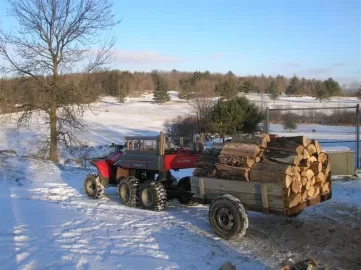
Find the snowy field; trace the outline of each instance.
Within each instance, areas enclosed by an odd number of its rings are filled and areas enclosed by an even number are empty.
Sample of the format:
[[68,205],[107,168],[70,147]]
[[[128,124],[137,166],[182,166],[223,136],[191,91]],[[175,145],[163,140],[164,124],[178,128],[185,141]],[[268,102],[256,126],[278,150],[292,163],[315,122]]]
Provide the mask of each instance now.
[[[295,261],[313,258],[327,269],[361,269],[361,257],[359,246],[361,239],[361,179],[334,179],[332,200],[308,208],[298,217],[293,219],[249,212],[250,225],[246,237],[236,242],[228,242],[218,238],[212,233],[208,221],[208,207],[201,205],[189,207],[179,205],[176,200],[168,203],[166,210],[160,213],[128,208],[119,202],[115,188],[106,189],[106,197],[100,200],[89,200],[83,192],[83,180],[88,173],[94,172],[94,168],[83,168],[53,163],[25,157],[35,150],[35,135],[42,131],[34,122],[29,129],[21,129],[19,134],[13,133],[11,124],[0,126],[0,150],[15,150],[19,156],[0,154],[0,255],[1,269],[217,269],[228,260],[239,269],[278,269],[282,261],[290,259]],[[112,98],[105,98],[94,105],[95,115],[86,111],[84,122],[88,125],[80,136],[86,145],[93,147],[92,155],[103,155],[109,149],[102,146],[114,143],[122,143],[125,135],[136,135],[157,134],[162,128],[165,119],[192,112],[191,106],[176,97],[176,93],[172,92],[172,101],[164,105],[157,105],[152,102],[151,96],[129,99],[123,104],[119,104]],[[282,104],[298,107],[299,99],[282,100]],[[342,99],[342,104],[356,105],[357,99]],[[192,174],[192,169],[178,172],[177,177]],[[304,132],[300,129],[291,133]],[[251,99],[259,98],[255,94]]]
[[281,95],[277,100],[271,100],[267,94],[258,94],[252,93],[250,94],[244,94],[247,98],[259,105],[266,107],[273,108],[294,108],[292,107],[301,108],[317,108],[321,109],[327,107],[352,107],[357,105],[361,101],[356,97],[333,97],[327,100],[322,100],[321,103],[313,97],[304,96],[300,97],[289,97],[285,95]]

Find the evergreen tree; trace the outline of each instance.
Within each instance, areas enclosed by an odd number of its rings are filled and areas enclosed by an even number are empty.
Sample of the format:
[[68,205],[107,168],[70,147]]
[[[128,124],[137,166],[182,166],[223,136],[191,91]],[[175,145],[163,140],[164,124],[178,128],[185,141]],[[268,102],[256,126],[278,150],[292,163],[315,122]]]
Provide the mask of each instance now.
[[157,70],[153,70],[155,71],[152,71],[152,77],[154,84],[155,88],[153,92],[153,100],[157,102],[159,104],[166,103],[164,102],[170,101],[170,95],[169,97],[167,86],[160,76],[159,72]]
[[272,81],[269,86],[267,90],[268,94],[270,94],[271,99],[275,101],[279,96],[279,92],[280,92],[275,81]]
[[194,96],[195,88],[195,84],[193,79],[188,78],[186,79],[182,79],[179,81],[180,85],[179,98],[182,99],[186,99],[188,103],[188,101]]
[[223,139],[226,134],[230,135],[239,132],[253,132],[258,131],[258,125],[263,118],[263,114],[261,112],[254,103],[250,102],[246,97],[236,97],[229,100],[219,99],[212,107],[209,113],[209,117],[207,120],[208,125],[207,129],[211,132],[215,132],[220,134]]
[[297,129],[297,120],[298,116],[295,114],[290,112],[283,115],[283,125],[284,129],[288,129],[289,131]]
[[241,91],[246,92],[244,93],[257,92],[257,90],[254,84],[250,81],[245,81],[241,87]]
[[215,88],[215,92],[219,94],[222,98],[223,97],[227,99],[230,99],[234,97],[238,94],[238,89],[236,84],[234,80],[230,79],[229,80],[218,83]]
[[331,78],[328,78],[324,83],[326,90],[328,93],[328,94],[330,97],[340,95],[341,93],[341,88],[338,82],[337,82]]
[[300,82],[299,78],[297,76],[293,76],[290,81],[289,84],[286,89],[285,94],[288,95],[294,95],[298,94],[299,90],[298,92]]
[[323,99],[325,99],[329,98],[329,92],[327,91],[325,83],[320,81],[317,81],[315,84],[315,92],[316,100],[319,100],[320,102],[321,103]]

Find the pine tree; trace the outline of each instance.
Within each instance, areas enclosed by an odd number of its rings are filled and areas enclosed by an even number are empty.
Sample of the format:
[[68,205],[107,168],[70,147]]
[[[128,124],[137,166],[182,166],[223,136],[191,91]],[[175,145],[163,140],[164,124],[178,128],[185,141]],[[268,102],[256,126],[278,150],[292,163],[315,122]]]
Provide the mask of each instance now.
[[279,96],[279,92],[280,92],[275,82],[276,81],[272,81],[269,86],[267,90],[267,92],[270,94],[271,98],[271,99],[275,101]]
[[158,71],[157,70],[153,70],[155,71],[152,71],[152,77],[155,87],[154,91],[153,92],[153,100],[157,102],[159,104],[166,103],[164,102],[170,101],[170,96],[169,96],[167,87],[165,83],[160,76]]
[[298,93],[300,81],[297,76],[293,76],[289,83],[288,87],[287,87],[285,92],[287,96],[292,95],[296,95]]
[[297,115],[289,112],[283,115],[283,125],[284,129],[288,129],[291,133],[291,130],[296,130],[297,128]]
[[244,93],[256,92],[256,90],[257,90],[255,86],[252,82],[248,81],[245,81],[241,87],[241,91],[246,92]]
[[320,102],[321,103],[323,99],[325,99],[329,98],[329,92],[327,91],[325,83],[320,81],[317,81],[315,84],[315,92],[316,100],[319,100]]
[[328,78],[324,83],[327,92],[330,97],[334,96],[342,94],[341,93],[341,88],[338,82],[332,79],[333,78]]
[[233,134],[238,132],[242,132],[249,133],[259,131],[258,126],[263,118],[263,114],[255,104],[245,97],[235,97],[228,100],[222,99],[218,99],[212,106],[208,114],[207,119],[207,129],[212,132],[219,133],[223,139],[226,134]]
[[181,79],[179,82],[180,86],[179,97],[181,99],[186,99],[187,101],[187,102],[194,96],[195,88],[195,80],[193,80],[189,78],[185,79]]
[[226,80],[228,81],[224,81],[217,84],[215,88],[215,92],[219,94],[222,97],[228,99],[230,99],[238,95],[238,88],[235,81],[231,79]]

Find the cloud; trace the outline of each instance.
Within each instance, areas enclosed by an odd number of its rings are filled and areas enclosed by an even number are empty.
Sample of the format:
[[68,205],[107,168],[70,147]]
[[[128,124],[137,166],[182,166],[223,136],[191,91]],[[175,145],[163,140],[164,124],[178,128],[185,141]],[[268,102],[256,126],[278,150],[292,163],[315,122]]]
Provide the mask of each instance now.
[[300,67],[301,65],[300,63],[296,62],[284,62],[282,65],[283,68],[293,68]]
[[321,75],[328,74],[332,72],[332,68],[330,67],[323,67],[319,68],[311,68],[307,69],[307,73],[317,75]]
[[171,63],[180,62],[184,61],[184,59],[177,57],[158,54],[157,52],[153,51],[130,51],[117,49],[114,53],[114,56],[117,62],[122,63],[140,64],[155,63]]

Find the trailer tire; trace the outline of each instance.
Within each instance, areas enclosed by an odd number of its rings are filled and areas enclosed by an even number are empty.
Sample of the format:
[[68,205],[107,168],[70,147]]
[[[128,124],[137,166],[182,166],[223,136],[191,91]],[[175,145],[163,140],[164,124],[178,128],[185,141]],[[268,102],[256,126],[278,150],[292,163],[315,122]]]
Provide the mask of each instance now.
[[167,194],[166,190],[161,182],[157,181],[147,181],[141,185],[139,189],[139,204],[141,208],[148,210],[157,211],[157,212],[162,211],[164,210],[167,200]]
[[129,177],[123,177],[120,181],[118,185],[118,192],[119,198],[122,203],[123,204],[129,207],[137,207],[139,203],[139,179],[136,179],[138,178],[131,176],[127,176]]
[[303,209],[293,214],[287,216],[293,218],[294,218],[299,216],[303,211]]
[[249,224],[247,212],[240,200],[229,194],[220,196],[213,200],[210,205],[209,212],[209,221],[212,229],[215,234],[220,237],[227,240],[235,240],[245,235]]
[[101,198],[104,194],[104,186],[101,184],[99,175],[95,173],[90,173],[92,174],[88,174],[84,182],[84,190],[88,197],[93,199],[97,199]]

